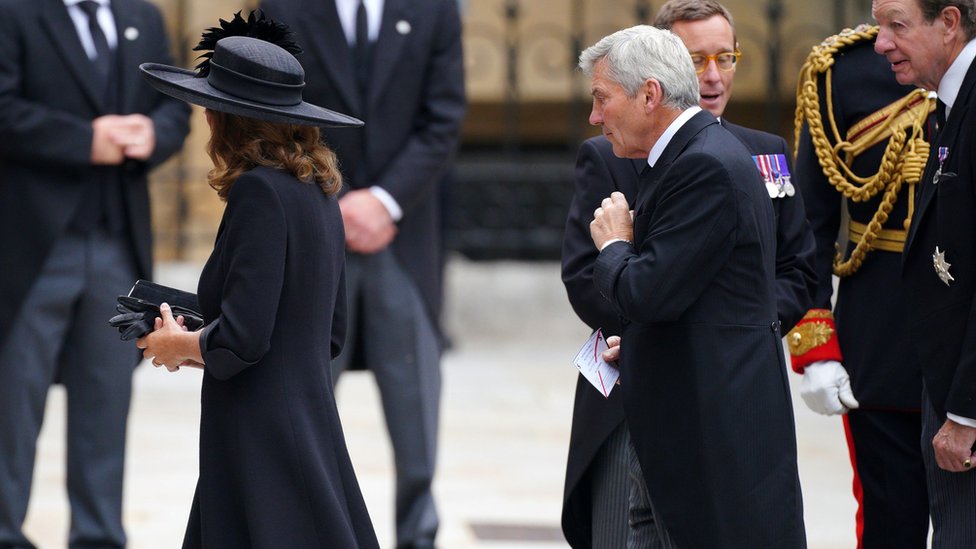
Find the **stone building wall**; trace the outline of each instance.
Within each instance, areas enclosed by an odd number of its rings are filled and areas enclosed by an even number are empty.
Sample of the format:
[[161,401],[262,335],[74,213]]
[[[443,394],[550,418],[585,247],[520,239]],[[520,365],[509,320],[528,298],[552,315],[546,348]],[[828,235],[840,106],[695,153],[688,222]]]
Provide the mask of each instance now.
[[[574,69],[578,49],[617,29],[637,23],[642,10],[652,18],[662,1],[638,0],[461,0],[464,14],[467,85],[471,106],[464,128],[463,143],[484,149],[509,143],[571,147],[592,132],[585,124],[589,108],[588,84]],[[830,7],[851,4],[843,10],[852,23],[869,16],[869,0],[827,2],[730,0],[724,2],[735,16],[739,40],[744,54],[736,79],[735,96],[728,110],[738,122],[762,117],[770,90],[768,56],[771,43],[780,41],[779,119],[786,134],[793,102],[795,78],[804,57],[814,43],[836,30]],[[223,205],[205,182],[210,162],[204,151],[208,133],[201,109],[194,107],[191,133],[181,154],[159,169],[151,179],[157,259],[201,261],[208,256]],[[248,9],[257,3],[238,0],[154,0],[164,12],[180,65],[192,67],[195,55],[190,51],[203,29],[241,9]],[[768,13],[772,4],[783,4],[780,24],[770,28]],[[517,7],[517,19],[510,17],[512,6]]]

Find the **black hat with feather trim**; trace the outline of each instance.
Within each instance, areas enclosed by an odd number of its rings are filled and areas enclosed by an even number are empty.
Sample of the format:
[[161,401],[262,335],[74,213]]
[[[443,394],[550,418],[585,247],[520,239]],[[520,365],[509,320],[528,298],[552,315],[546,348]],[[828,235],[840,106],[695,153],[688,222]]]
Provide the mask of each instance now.
[[290,39],[291,31],[284,25],[253,11],[245,20],[239,11],[230,22],[220,19],[220,26],[208,29],[194,51],[206,51],[200,57],[204,59],[193,71],[156,63],[141,63],[140,68],[151,85],[164,94],[217,111],[281,123],[335,127],[363,126],[363,122],[353,117],[302,101],[305,71],[295,57],[302,49]]

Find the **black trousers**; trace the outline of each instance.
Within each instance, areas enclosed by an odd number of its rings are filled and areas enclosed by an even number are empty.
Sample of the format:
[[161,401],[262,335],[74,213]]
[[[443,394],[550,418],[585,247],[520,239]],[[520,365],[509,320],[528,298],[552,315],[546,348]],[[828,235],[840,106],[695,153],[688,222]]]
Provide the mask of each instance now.
[[49,386],[56,381],[64,385],[67,397],[67,490],[71,508],[71,522],[68,545],[71,549],[124,548],[126,540],[122,525],[122,489],[126,426],[131,393],[132,375],[139,356],[132,342],[121,342],[118,332],[107,325],[107,319],[115,314],[116,297],[127,292],[136,278],[134,264],[126,239],[107,235],[98,229],[87,235],[68,233],[60,237],[26,298],[12,330],[0,345],[0,466],[0,548],[33,548],[21,531],[28,504],[35,457],[35,446],[42,423]]
[[928,502],[922,451],[918,444],[922,428],[922,413],[910,411],[852,410],[843,418],[854,475],[853,489],[858,502],[857,521],[858,549],[922,549],[926,547],[928,531]]
[[[391,249],[387,249],[373,255],[347,254],[346,263],[347,328],[346,345],[342,352],[332,363],[333,376],[336,381],[354,357],[360,357],[376,379],[393,450],[396,469],[396,547],[417,548],[433,547],[439,521],[432,486],[436,465],[441,383],[439,342],[435,329],[426,312],[420,295],[409,276],[401,269]],[[353,342],[363,342],[363,349],[356,349]]]

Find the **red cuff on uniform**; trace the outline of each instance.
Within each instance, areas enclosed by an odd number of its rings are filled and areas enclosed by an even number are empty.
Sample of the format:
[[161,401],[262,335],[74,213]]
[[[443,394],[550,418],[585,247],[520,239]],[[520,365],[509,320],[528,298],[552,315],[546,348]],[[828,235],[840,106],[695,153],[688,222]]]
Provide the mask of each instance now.
[[836,329],[832,312],[826,309],[811,309],[786,336],[791,358],[792,369],[796,372],[802,374],[806,366],[814,362],[831,360],[842,362],[842,357],[836,335]]

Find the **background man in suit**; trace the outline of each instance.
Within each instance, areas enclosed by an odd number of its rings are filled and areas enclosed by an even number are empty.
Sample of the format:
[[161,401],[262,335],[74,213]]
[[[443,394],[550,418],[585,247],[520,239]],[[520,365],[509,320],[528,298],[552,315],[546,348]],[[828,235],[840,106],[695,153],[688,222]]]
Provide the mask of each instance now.
[[972,520],[976,502],[976,474],[972,472],[973,446],[976,441],[976,288],[976,161],[972,153],[976,146],[976,7],[971,0],[874,0],[871,10],[880,27],[874,50],[886,56],[899,83],[917,85],[938,92],[940,126],[921,180],[916,210],[904,247],[903,280],[910,289],[906,310],[912,346],[921,365],[924,388],[922,399],[922,449],[926,467],[930,510],[934,530],[933,547],[970,548],[976,541],[976,521]]
[[[861,26],[830,37],[814,47],[800,74],[798,90],[798,141],[795,183],[802,192],[817,242],[816,267],[820,282],[814,294],[813,308],[787,337],[794,370],[802,374],[801,395],[811,410],[826,415],[841,414],[854,470],[858,548],[925,548],[928,535],[928,504],[921,448],[921,375],[917,359],[910,351],[904,313],[906,290],[901,281],[902,250],[914,207],[914,192],[929,150],[925,135],[935,101],[925,90],[898,84],[886,59],[873,51],[877,27]],[[835,307],[831,313],[832,274],[840,275]],[[838,241],[843,209],[848,213],[848,232]],[[847,253],[834,260],[838,247]]]
[[347,187],[340,201],[347,239],[347,290],[350,331],[344,351],[332,365],[336,376],[348,365],[372,369],[378,383],[396,462],[396,533],[398,547],[432,547],[438,524],[431,486],[435,466],[440,385],[438,319],[441,291],[438,186],[455,152],[465,107],[460,20],[456,0],[265,0],[261,5],[269,16],[289,23],[304,49],[308,101],[345,112],[366,122],[364,129],[322,130],[326,140],[338,155]]
[[623,320],[620,357],[623,403],[633,446],[630,547],[714,547],[725,546],[798,548],[805,545],[792,413],[776,314],[774,276],[776,231],[772,204],[751,157],[740,142],[698,106],[699,90],[694,67],[680,38],[658,28],[640,26],[613,33],[582,53],[579,65],[592,80],[593,107],[589,122],[601,127],[618,157],[647,158],[631,214],[630,205],[620,192],[604,199],[591,224],[592,239],[599,250],[594,273],[594,282]]
[[149,61],[170,62],[170,53],[161,15],[153,5],[142,0],[106,0],[99,2],[68,0],[6,0],[0,3],[0,178],[0,287],[0,440],[0,547],[32,547],[21,531],[30,493],[35,444],[42,422],[48,386],[55,381],[65,384],[68,400],[67,443],[67,485],[71,511],[70,547],[124,547],[125,536],[121,521],[124,443],[132,373],[138,357],[105,322],[113,315],[116,296],[126,293],[137,277],[151,278],[151,239],[146,172],[178,150],[188,129],[189,107],[152,90],[139,76],[138,63]]
[[[567,470],[562,519],[563,531],[572,547],[623,547],[628,530],[627,433],[619,390],[612,393],[608,399],[597,393],[581,375],[577,386]],[[614,191],[620,191],[631,201],[636,195],[639,175],[647,161],[614,157],[610,143],[603,135],[583,142],[577,159],[576,190],[567,221],[563,247],[563,280],[572,306],[584,323],[608,336],[620,333],[620,322],[616,312],[593,284],[593,265],[598,253],[590,239],[589,224],[600,201]],[[662,5],[654,26],[669,29],[681,38],[693,58],[701,91],[700,106],[720,119],[722,125],[737,137],[754,157],[773,159],[778,154],[789,167],[791,155],[783,138],[730,123],[722,117],[731,94],[737,61],[739,57],[732,16],[724,6],[711,0],[673,0]],[[810,305],[809,295],[815,284],[812,261],[816,243],[806,221],[801,195],[782,192],[772,198],[777,224],[776,279],[777,312],[785,329],[792,328]]]

